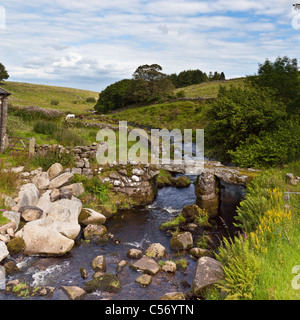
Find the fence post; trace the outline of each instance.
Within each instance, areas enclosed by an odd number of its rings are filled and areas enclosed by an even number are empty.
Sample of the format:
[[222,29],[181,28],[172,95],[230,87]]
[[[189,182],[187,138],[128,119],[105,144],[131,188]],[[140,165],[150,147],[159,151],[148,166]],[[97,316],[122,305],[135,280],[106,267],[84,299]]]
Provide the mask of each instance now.
[[35,146],[36,142],[35,138],[31,138],[29,142],[29,156],[34,156],[35,154]]

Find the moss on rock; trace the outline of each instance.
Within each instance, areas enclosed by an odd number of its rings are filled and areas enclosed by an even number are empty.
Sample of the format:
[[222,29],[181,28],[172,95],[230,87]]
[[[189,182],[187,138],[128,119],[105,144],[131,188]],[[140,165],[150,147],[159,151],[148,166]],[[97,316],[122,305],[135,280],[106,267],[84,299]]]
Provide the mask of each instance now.
[[175,234],[173,235],[170,241],[171,248],[175,250],[182,250],[191,249],[193,246],[193,238],[191,233],[189,232],[181,232],[177,234]]
[[7,247],[8,250],[11,255],[21,253],[25,248],[25,243],[23,239],[19,237],[15,237],[8,242]]
[[114,293],[121,292],[122,288],[119,278],[117,276],[110,273],[107,273],[93,279],[85,283],[84,288],[85,291],[89,293],[98,290]]
[[160,225],[160,229],[164,230],[173,229],[177,228],[178,227],[186,222],[186,219],[182,216],[184,215],[180,214],[178,216],[171,220],[163,223]]
[[86,220],[90,217],[90,212],[89,214],[88,210],[84,209],[82,209],[80,214],[78,218],[78,222],[81,223]]
[[187,188],[189,187],[191,183],[190,179],[184,176],[180,176],[175,179],[174,180],[175,186],[178,188]]
[[9,276],[20,272],[20,269],[19,269],[14,261],[9,261],[5,263],[4,266],[6,274],[6,276]]
[[168,186],[173,186],[174,184],[174,179],[169,171],[162,169],[160,169],[159,172],[160,172],[158,176],[156,178],[156,182],[157,188],[162,188]]

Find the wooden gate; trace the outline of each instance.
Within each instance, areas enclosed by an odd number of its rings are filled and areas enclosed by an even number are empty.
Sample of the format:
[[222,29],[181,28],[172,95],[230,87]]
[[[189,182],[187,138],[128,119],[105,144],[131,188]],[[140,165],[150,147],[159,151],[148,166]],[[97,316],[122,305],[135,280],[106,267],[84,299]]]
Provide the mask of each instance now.
[[35,140],[34,138],[14,137],[9,136],[8,139],[8,149],[12,151],[21,154],[25,154],[34,155],[35,151]]

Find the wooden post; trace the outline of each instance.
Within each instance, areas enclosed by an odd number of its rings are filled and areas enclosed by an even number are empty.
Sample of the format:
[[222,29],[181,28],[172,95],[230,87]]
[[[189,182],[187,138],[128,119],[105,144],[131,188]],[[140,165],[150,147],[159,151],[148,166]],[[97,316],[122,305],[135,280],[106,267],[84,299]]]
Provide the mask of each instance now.
[[31,138],[29,142],[29,156],[34,156],[35,154],[35,148],[36,142],[35,138]]

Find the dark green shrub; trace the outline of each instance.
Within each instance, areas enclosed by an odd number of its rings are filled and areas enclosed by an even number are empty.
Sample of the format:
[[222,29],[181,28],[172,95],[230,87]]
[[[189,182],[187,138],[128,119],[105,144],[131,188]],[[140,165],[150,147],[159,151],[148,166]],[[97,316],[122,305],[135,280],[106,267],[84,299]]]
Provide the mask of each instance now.
[[233,162],[240,167],[270,167],[285,164],[300,157],[300,142],[299,138],[300,134],[300,126],[295,123],[289,122],[286,125],[273,132],[264,133],[258,136],[254,136],[252,135],[237,148],[236,151],[229,151]]
[[255,87],[235,88],[233,87],[229,89],[221,88],[218,98],[211,102],[210,106],[207,112],[207,116],[210,122],[205,131],[205,137],[206,149],[211,151],[215,157],[220,157],[220,160],[231,160],[230,155],[244,142],[251,136],[258,136],[264,132],[276,131],[281,123],[287,120],[286,108],[281,101],[277,100],[273,97],[273,91],[266,89],[262,89]]
[[65,146],[74,146],[87,145],[90,143],[83,138],[70,130],[63,128],[59,128],[58,130],[54,132],[53,137],[55,139],[61,144]]
[[35,123],[33,128],[34,132],[42,134],[50,135],[54,133],[54,132],[58,130],[58,126],[57,123],[49,121],[45,121],[41,120],[42,121],[38,121]]
[[57,124],[57,123],[49,121],[37,121],[34,126],[33,130],[37,133],[44,134],[48,135],[55,139],[61,144],[65,146],[69,146],[88,145],[89,143],[82,137],[70,130],[62,127]]
[[53,105],[58,105],[59,103],[59,101],[57,100],[51,100],[50,104]]
[[96,99],[93,97],[88,97],[86,100],[87,103],[96,103]]
[[80,182],[83,183],[84,188],[85,190],[85,194],[90,194],[92,195],[103,203],[107,202],[108,198],[109,200],[108,194],[109,188],[110,190],[110,185],[107,183],[103,183],[96,175],[92,178],[88,179],[86,176],[82,175],[75,174],[73,180],[74,183]]
[[184,98],[185,96],[185,91],[183,90],[181,90],[177,92],[176,95],[177,98]]

